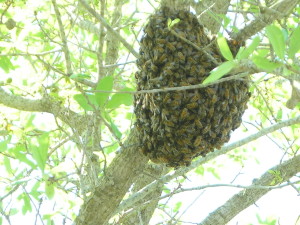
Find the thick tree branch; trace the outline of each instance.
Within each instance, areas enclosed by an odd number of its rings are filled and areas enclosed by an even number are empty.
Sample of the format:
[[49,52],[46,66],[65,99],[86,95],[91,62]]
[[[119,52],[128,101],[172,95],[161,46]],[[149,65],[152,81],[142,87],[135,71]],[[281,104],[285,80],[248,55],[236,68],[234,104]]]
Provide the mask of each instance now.
[[59,102],[51,100],[51,98],[45,97],[41,99],[35,100],[30,99],[15,95],[8,93],[4,89],[0,87],[0,103],[8,107],[16,109],[23,111],[36,112],[47,112],[52,114],[67,124],[71,127],[75,129],[80,133],[86,129],[86,125],[88,120],[87,116],[83,116],[78,114],[71,110],[62,106]]
[[196,3],[195,1],[191,1],[191,5],[196,9],[197,15],[200,15],[199,19],[200,23],[204,25],[206,27],[214,34],[216,34],[219,30],[222,24],[222,19],[217,16],[221,14],[226,15],[228,8],[230,4],[230,0],[204,0]]
[[[235,195],[230,199],[222,206],[217,209],[208,216],[205,220],[200,223],[202,225],[208,225],[217,224],[219,225],[226,224],[235,216],[246,208],[253,204],[259,199],[273,189],[263,189],[252,187],[254,188],[244,190]],[[300,155],[299,155],[287,161],[268,170],[257,180],[253,181],[253,185],[259,185],[263,186],[276,185],[288,180],[293,176],[300,172]]]
[[217,157],[217,156],[225,154],[230,151],[253,141],[259,138],[271,133],[284,127],[291,126],[291,125],[300,123],[300,115],[298,117],[277,123],[256,133],[238,141],[228,145],[224,146],[221,150],[212,152],[192,163],[191,166],[182,168],[168,174],[148,185],[141,190],[132,195],[126,200],[122,202],[116,211],[116,213],[120,212],[124,210],[127,210],[132,207],[135,207],[137,202],[143,199],[151,190],[155,189],[162,184],[166,183],[175,178],[183,175],[201,165]]
[[91,195],[81,208],[80,213],[76,220],[76,225],[99,225],[107,223],[110,218],[117,207],[138,175],[142,172],[149,159],[140,153],[135,129],[133,129],[119,155],[117,155],[109,166],[105,171],[105,176],[101,179],[100,184]]
[[266,10],[260,13],[257,18],[253,21],[247,26],[239,31],[238,33],[232,34],[231,38],[235,39],[236,40],[241,40],[243,41],[248,39],[252,36],[256,34],[260,31],[265,27],[270,24],[275,20],[279,20],[288,15],[295,7],[300,1],[298,0],[282,0],[280,1],[279,1],[275,4],[268,10]]

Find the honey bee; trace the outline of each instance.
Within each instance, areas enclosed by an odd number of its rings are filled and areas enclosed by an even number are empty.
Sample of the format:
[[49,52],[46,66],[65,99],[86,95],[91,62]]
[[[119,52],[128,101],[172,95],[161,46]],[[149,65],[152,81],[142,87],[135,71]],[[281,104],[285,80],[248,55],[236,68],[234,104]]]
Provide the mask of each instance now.
[[211,138],[215,139],[216,137],[216,133],[215,133],[211,131],[210,130],[209,134]]
[[153,72],[157,72],[158,71],[158,67],[156,66],[152,63],[151,62],[150,68]]
[[195,121],[195,126],[196,124],[197,128],[202,128],[203,126],[199,119],[197,118]]
[[167,48],[171,50],[171,51],[175,51],[176,49],[176,48],[172,43],[168,42],[166,44]]
[[179,58],[181,61],[185,61],[185,57],[182,52],[178,52],[178,54],[177,54]]
[[177,100],[179,101],[172,101],[170,104],[170,106],[176,108],[180,106],[181,105],[181,101]]
[[189,63],[193,65],[198,63],[192,58],[194,57],[188,57],[187,60],[188,64]]
[[188,104],[185,106],[189,109],[193,109],[197,108],[198,104],[197,102],[193,102]]
[[184,81],[181,81],[180,84],[180,86],[189,86],[190,84]]
[[178,93],[174,93],[172,96],[173,99],[176,100],[181,100],[183,97],[181,93],[180,92]]
[[213,95],[211,101],[212,104],[216,103],[218,99],[217,95]]
[[187,118],[189,114],[188,110],[189,109],[185,108],[181,111],[180,115],[180,119],[183,120]]
[[169,120],[164,120],[163,122],[166,126],[173,127],[176,125],[171,121]]
[[166,44],[168,42],[164,39],[162,39],[158,38],[157,40],[156,38],[156,42],[160,44]]
[[238,111],[237,107],[234,105],[232,105],[230,111],[231,113],[236,114]]
[[150,38],[153,38],[154,37],[154,33],[151,27],[148,25],[147,27],[146,25],[145,32],[146,33],[148,34]]
[[204,134],[208,132],[211,128],[211,125],[209,124],[202,130],[202,134]]
[[195,93],[190,100],[192,102],[197,102],[200,98],[200,94],[199,93]]
[[230,95],[229,90],[228,88],[225,88],[224,93],[225,98],[228,99],[229,99]]
[[168,55],[164,54],[158,58],[157,62],[161,64],[165,63],[167,60],[167,56]]
[[208,111],[208,117],[212,118],[211,117],[213,116],[214,112],[214,108],[212,106]]
[[197,147],[201,144],[202,138],[203,137],[199,136],[195,139],[194,143],[194,147]]
[[164,51],[164,49],[158,45],[152,50],[157,51],[160,53],[163,53]]
[[190,69],[190,74],[194,76],[197,75],[197,67],[194,65],[192,65]]
[[189,139],[177,139],[177,141],[175,141],[179,144],[178,145],[182,146],[186,146],[187,144],[187,140]]
[[191,77],[187,78],[188,83],[193,84],[197,84],[198,83],[198,79],[194,77]]
[[164,104],[169,103],[170,103],[171,99],[171,94],[169,93],[167,93],[164,98],[163,101]]
[[167,67],[168,68],[165,68],[163,73],[164,73],[165,76],[169,76],[167,75],[171,76],[173,73],[171,69]]
[[213,88],[208,87],[208,88],[205,89],[208,94],[211,95],[215,95],[216,93],[215,89]]

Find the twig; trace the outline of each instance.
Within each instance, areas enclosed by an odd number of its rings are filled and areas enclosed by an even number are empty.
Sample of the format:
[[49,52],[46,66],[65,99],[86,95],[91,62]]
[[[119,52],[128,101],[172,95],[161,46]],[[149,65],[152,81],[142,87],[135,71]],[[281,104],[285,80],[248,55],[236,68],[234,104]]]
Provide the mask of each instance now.
[[79,1],[89,13],[95,17],[98,21],[102,23],[107,30],[113,34],[116,38],[120,40],[125,47],[136,57],[138,58],[139,56],[138,52],[136,52],[130,44],[117,32],[107,23],[105,19],[92,8],[91,8],[85,0],[79,0]]

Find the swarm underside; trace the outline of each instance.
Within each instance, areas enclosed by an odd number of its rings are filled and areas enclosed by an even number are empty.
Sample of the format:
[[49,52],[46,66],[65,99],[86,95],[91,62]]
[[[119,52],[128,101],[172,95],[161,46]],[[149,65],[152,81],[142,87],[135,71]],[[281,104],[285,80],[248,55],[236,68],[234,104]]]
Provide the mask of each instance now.
[[[203,156],[216,148],[218,149],[229,140],[231,131],[239,127],[241,123],[241,118],[246,108],[250,96],[247,80],[235,80],[214,85],[206,88],[180,91],[140,94],[135,96],[135,103],[136,125],[138,132],[138,137],[142,146],[141,151],[155,163],[165,163],[169,166],[176,167],[190,164],[191,160],[195,157],[201,155]],[[137,63],[139,70],[136,74],[137,90],[148,90],[169,87],[187,86],[201,83],[216,66],[206,54],[171,33],[167,25],[168,17],[172,20],[179,18],[180,22],[172,27],[175,32],[201,48],[209,45],[212,41],[205,32],[203,27],[192,13],[185,11],[173,11],[168,8],[163,8],[152,15],[144,29],[145,34],[140,42],[140,57]],[[215,44],[205,49],[218,62],[224,61]],[[235,55],[236,47],[231,43],[231,50]]]

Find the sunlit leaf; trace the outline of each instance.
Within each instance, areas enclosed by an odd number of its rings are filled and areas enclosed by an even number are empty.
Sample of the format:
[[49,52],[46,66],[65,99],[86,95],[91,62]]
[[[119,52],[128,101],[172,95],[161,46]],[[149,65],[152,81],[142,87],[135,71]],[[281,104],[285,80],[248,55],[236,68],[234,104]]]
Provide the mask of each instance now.
[[177,202],[175,205],[174,209],[173,207],[173,212],[178,212],[181,206],[182,206],[182,202]]
[[110,127],[115,135],[116,135],[116,137],[120,139],[122,136],[122,134],[116,125],[113,120],[108,113],[104,112],[106,113],[103,113],[104,117],[107,121],[109,123]]
[[203,84],[205,84],[213,82],[220,79],[221,78],[228,73],[236,66],[236,62],[232,61],[229,61],[225,62],[213,70],[209,76],[203,81]]
[[177,18],[173,20],[172,21],[169,17],[167,23],[169,24],[167,24],[169,29],[170,29],[176,24],[179,22],[181,21],[179,20],[181,19]]
[[266,27],[266,33],[275,52],[278,57],[283,60],[284,58],[285,49],[285,45],[284,36],[282,31],[281,29],[274,25],[270,25]]
[[267,59],[264,57],[257,56],[253,56],[252,59],[256,66],[261,69],[265,70],[267,72],[271,72],[275,69],[281,66],[281,64],[279,63],[271,62]]
[[295,55],[300,49],[300,26],[298,26],[293,32],[290,38],[289,42],[288,57],[292,59],[293,59]]
[[48,155],[49,141],[49,133],[45,132],[44,134],[40,135],[37,137],[32,137],[30,144],[30,149],[33,157],[37,163],[38,167],[43,171],[44,171]]
[[92,111],[94,110],[93,105],[96,106],[97,106],[97,104],[96,99],[94,94],[90,94],[86,93],[85,95],[81,94],[77,94],[73,96],[73,97],[84,110],[88,111]]
[[240,49],[236,57],[236,59],[245,59],[249,57],[255,50],[259,45],[260,43],[260,39],[257,35],[252,41],[250,45],[248,47],[244,48],[240,48]]
[[45,183],[45,193],[48,198],[48,199],[52,199],[54,197],[55,193],[54,183],[48,180],[46,180]]
[[31,212],[32,210],[31,202],[29,196],[26,194],[24,194],[22,199],[23,199],[22,213],[24,216],[27,212]]
[[[123,104],[127,106],[129,106],[133,104],[133,96],[132,94],[120,93],[115,93],[117,94],[113,94],[111,98],[107,103],[106,107],[111,109],[116,108]],[[134,91],[133,89],[129,88],[124,88],[119,91]]]
[[217,40],[217,41],[220,51],[225,59],[229,60],[233,60],[234,58],[231,51],[225,38],[223,37],[219,37]]
[[0,68],[1,68],[7,73],[9,73],[10,70],[14,69],[14,67],[9,58],[5,56],[0,56]]
[[[99,82],[96,88],[97,91],[112,91],[113,85],[113,76],[107,76],[103,78],[99,81]],[[96,100],[99,106],[102,107],[105,105],[108,98],[111,93],[103,92],[95,92]]]

